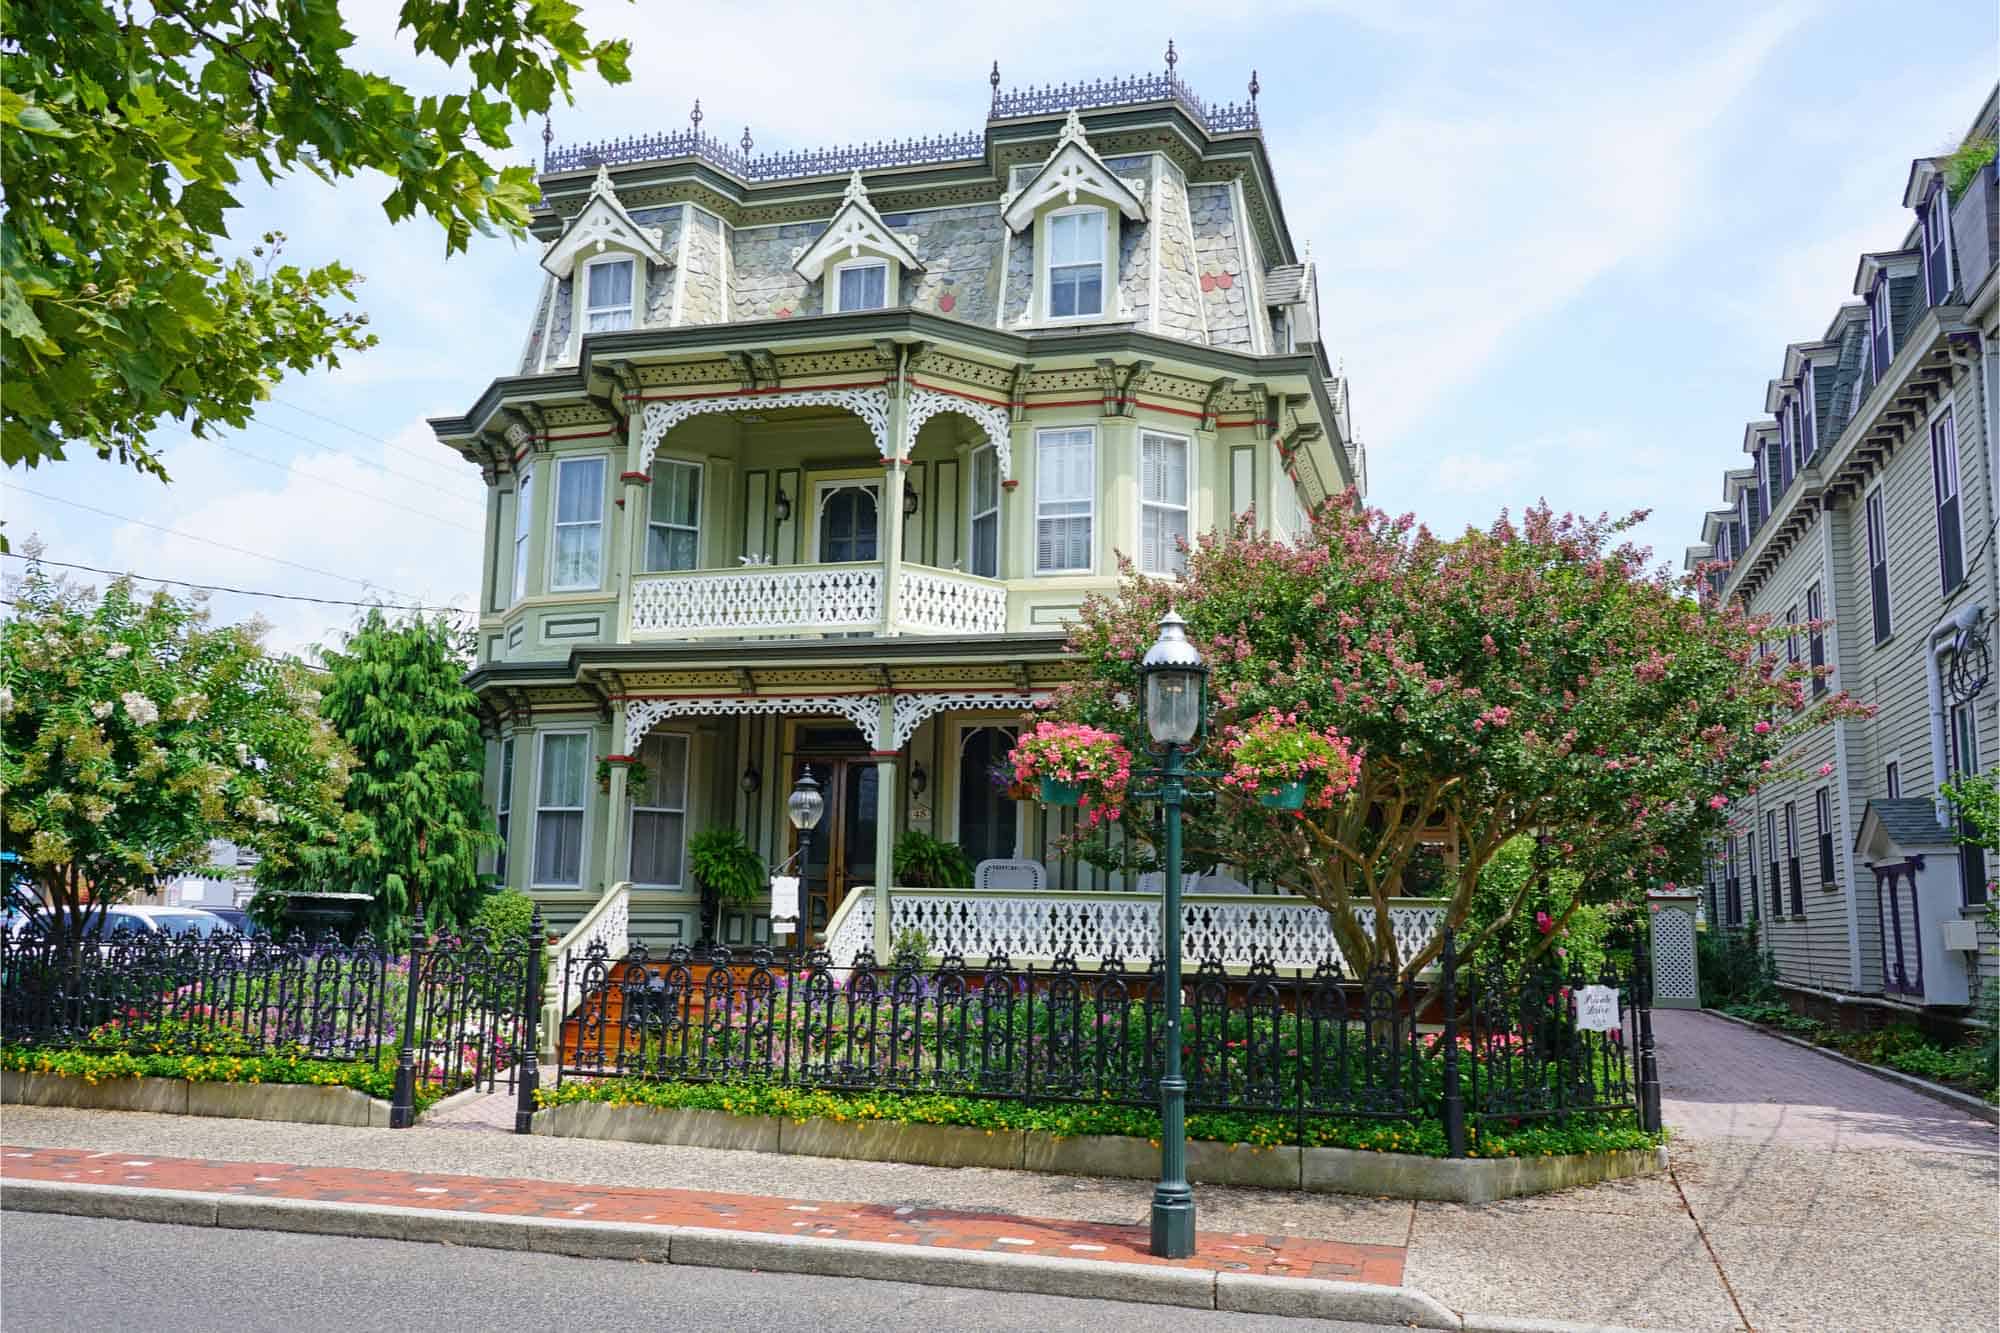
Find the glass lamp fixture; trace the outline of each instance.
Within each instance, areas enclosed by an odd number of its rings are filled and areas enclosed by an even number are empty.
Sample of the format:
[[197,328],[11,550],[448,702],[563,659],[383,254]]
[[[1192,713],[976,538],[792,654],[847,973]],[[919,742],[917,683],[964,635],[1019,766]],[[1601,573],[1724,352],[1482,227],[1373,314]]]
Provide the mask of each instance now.
[[783,523],[789,521],[792,515],[792,503],[788,494],[781,487],[777,493],[774,504],[774,509],[778,523]]
[[761,772],[753,762],[745,768],[740,779],[741,790],[747,795],[754,795],[761,789]]
[[809,771],[802,773],[787,800],[787,816],[794,828],[802,832],[817,826],[824,810],[824,799],[818,784]]
[[917,514],[920,504],[920,496],[914,487],[906,479],[903,492],[902,511],[906,518],[913,517]]
[[909,781],[912,796],[921,797],[927,788],[927,772],[919,761],[912,764]]
[[1171,609],[1159,624],[1159,635],[1143,657],[1140,668],[1145,725],[1153,742],[1162,747],[1190,748],[1201,736],[1205,720],[1205,693],[1208,668],[1194,644],[1186,638],[1186,622]]

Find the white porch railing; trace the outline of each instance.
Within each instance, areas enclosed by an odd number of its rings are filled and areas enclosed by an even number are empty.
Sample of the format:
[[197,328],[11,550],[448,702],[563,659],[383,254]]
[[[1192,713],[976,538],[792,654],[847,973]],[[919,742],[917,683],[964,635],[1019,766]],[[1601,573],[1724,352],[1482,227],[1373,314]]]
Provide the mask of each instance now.
[[[1157,894],[1130,892],[1075,893],[897,888],[891,892],[890,937],[915,929],[924,935],[930,956],[955,953],[974,963],[1001,952],[1014,961],[1051,959],[1064,953],[1086,963],[1112,957],[1141,968],[1161,949],[1160,900]],[[1328,960],[1344,961],[1324,909],[1292,896],[1191,894],[1183,898],[1183,956],[1190,961],[1216,957],[1226,965],[1245,966],[1265,958],[1279,968],[1314,968]],[[875,942],[873,892],[853,890],[829,924],[826,946],[836,965],[846,967]],[[1429,898],[1391,900],[1391,925],[1401,957],[1407,959],[1426,946],[1445,918],[1445,905]],[[1373,908],[1358,911],[1364,927],[1373,929]]]
[[996,580],[924,566],[906,565],[900,569],[896,601],[897,622],[901,628],[923,633],[960,634],[1003,633],[1007,627],[1007,595],[1005,586]]
[[595,942],[603,941],[608,960],[624,959],[629,950],[630,882],[622,881],[615,883],[558,943],[547,946],[544,962],[544,994],[548,997],[543,1008],[540,1041],[543,1051],[552,1054],[560,1037],[560,1024],[573,1011],[580,998],[579,979],[570,975],[569,961],[575,959],[579,968],[586,953]]
[[882,619],[882,567],[876,563],[755,567],[724,571],[689,571],[636,575],[632,580],[632,637],[682,637],[702,635],[786,634],[879,629]]

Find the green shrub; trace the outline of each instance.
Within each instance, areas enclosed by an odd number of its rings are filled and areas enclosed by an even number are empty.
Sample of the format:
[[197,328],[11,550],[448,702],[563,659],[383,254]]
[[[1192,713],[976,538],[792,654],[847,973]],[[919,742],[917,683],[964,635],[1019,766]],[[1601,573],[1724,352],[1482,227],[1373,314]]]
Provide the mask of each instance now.
[[1756,921],[1733,932],[1711,928],[1697,935],[1698,970],[1702,1006],[1725,1009],[1729,1006],[1768,1000],[1775,996],[1775,965],[1760,939]]
[[1536,867],[1536,845],[1532,837],[1517,837],[1506,842],[1482,870],[1465,923],[1458,932],[1462,940],[1475,941],[1519,899],[1513,918],[1474,950],[1470,963],[1481,970],[1496,968],[1517,980],[1524,964],[1543,958],[1554,962],[1566,973],[1575,968],[1593,980],[1606,961],[1609,921],[1604,906],[1580,905],[1564,924],[1557,924],[1578,895],[1581,880],[1575,871],[1558,866]]
[[898,838],[893,849],[894,872],[899,884],[906,887],[971,888],[973,881],[973,870],[963,851],[958,845],[934,837],[920,830],[911,829]]
[[486,930],[491,943],[498,945],[528,934],[531,928],[535,907],[534,900],[527,894],[511,889],[501,889],[483,896],[467,924],[468,931]]
[[762,860],[749,846],[741,831],[732,826],[716,826],[695,834],[688,842],[688,866],[700,883],[724,902],[743,903],[754,900],[766,884],[766,871]]
[[1951,197],[1957,199],[1981,169],[1995,160],[1997,150],[2000,146],[1991,135],[1969,138],[1946,159],[1944,172]]

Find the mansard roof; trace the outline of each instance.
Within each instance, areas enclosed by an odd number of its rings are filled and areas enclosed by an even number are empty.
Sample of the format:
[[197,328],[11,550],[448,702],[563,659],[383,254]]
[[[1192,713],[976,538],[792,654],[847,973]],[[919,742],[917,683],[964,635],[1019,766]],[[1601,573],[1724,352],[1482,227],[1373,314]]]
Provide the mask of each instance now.
[[1135,221],[1146,221],[1146,206],[1132,186],[1120,178],[1090,146],[1079,112],[1072,107],[1050,155],[1032,178],[1010,198],[1003,196],[1003,219],[1010,230],[1018,233],[1030,225],[1038,209],[1059,198],[1072,205],[1082,196],[1118,209],[1124,216]]
[[794,260],[794,269],[808,281],[818,280],[827,264],[843,257],[858,257],[864,253],[893,260],[909,272],[924,272],[925,266],[911,247],[883,219],[870,202],[858,168],[851,175],[842,203],[821,235]]
[[600,165],[586,203],[544,253],[541,266],[560,279],[569,277],[579,259],[614,247],[638,255],[657,265],[666,266],[673,262],[661,247],[661,235],[638,224],[619,201],[607,167]]

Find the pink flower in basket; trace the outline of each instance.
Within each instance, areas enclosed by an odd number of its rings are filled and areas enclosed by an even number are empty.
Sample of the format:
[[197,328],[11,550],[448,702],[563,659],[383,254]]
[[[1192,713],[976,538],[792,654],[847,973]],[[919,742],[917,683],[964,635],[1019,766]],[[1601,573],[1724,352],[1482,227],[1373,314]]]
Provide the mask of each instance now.
[[1078,811],[1088,826],[1118,817],[1131,780],[1131,753],[1117,733],[1080,723],[1044,721],[1020,737],[1009,756],[1016,781],[1026,784],[1044,779],[1073,784],[1084,790]]
[[1362,762],[1345,736],[1330,728],[1320,731],[1299,723],[1297,715],[1272,708],[1246,726],[1227,728],[1222,746],[1228,769],[1222,779],[1223,786],[1247,798],[1279,789],[1292,782],[1304,783],[1306,807],[1329,810],[1358,784]]

